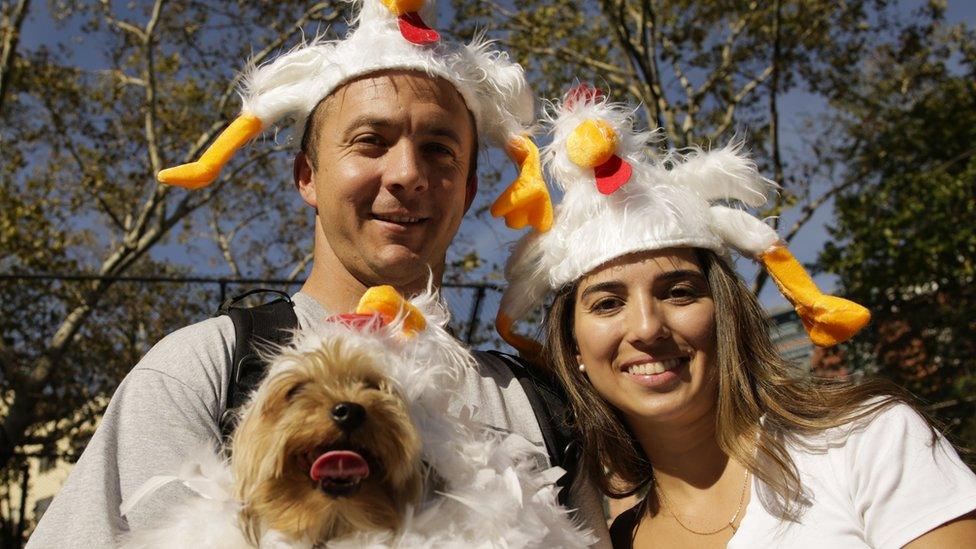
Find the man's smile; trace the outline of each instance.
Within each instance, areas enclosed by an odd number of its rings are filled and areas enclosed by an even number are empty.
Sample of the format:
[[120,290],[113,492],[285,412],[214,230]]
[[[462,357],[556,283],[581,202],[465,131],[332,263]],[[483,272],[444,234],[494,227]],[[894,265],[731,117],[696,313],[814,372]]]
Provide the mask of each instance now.
[[373,219],[384,222],[405,225],[410,225],[422,223],[430,218],[424,216],[404,214],[392,214],[371,213],[370,216]]

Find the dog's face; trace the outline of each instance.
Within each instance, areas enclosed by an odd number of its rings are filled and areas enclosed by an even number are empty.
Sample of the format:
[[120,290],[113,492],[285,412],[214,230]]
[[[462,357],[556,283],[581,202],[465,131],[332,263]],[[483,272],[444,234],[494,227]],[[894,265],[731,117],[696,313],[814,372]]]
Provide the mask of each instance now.
[[418,501],[422,486],[421,441],[403,400],[381,371],[377,362],[390,356],[336,336],[313,352],[284,357],[263,382],[244,411],[232,443],[232,462],[243,507],[242,517],[245,528],[253,538],[269,527],[293,538],[319,541],[340,536],[353,530],[396,529],[405,505]]

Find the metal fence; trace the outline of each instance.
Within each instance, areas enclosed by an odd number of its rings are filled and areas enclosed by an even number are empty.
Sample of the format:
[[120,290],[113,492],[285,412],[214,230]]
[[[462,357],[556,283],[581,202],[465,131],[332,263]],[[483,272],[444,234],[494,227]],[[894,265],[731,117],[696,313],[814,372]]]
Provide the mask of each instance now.
[[[217,299],[211,310],[215,311],[229,298],[255,288],[279,289],[289,293],[299,290],[305,279],[217,277],[199,276],[110,276],[90,274],[73,274],[53,273],[49,274],[0,274],[0,282],[94,282],[103,281],[115,283],[154,284],[193,284],[217,287]],[[475,344],[492,338],[483,334],[490,332],[492,310],[485,305],[497,305],[501,290],[499,285],[482,282],[446,282],[441,285],[441,290],[452,312],[452,331],[468,344]]]

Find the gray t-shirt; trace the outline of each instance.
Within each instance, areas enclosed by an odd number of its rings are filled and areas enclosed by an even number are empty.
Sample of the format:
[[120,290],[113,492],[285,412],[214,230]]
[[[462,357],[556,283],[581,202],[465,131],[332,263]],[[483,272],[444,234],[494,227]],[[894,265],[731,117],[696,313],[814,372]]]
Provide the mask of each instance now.
[[[119,505],[153,475],[172,473],[190,452],[204,444],[216,445],[220,439],[218,421],[226,405],[225,399],[235,337],[231,318],[222,315],[179,330],[159,341],[119,385],[93,437],[67,481],[42,518],[26,546],[30,548],[113,547],[118,536],[131,528],[147,527],[175,500],[184,496],[186,488],[173,482],[138,503],[125,518],[120,517]],[[503,361],[486,353],[475,353],[481,368],[466,372],[461,386],[467,404],[480,410],[480,419],[494,429],[517,433],[544,449],[543,437],[525,392]],[[594,486],[580,473],[570,492],[571,503],[579,509],[580,520],[600,538],[599,547],[610,547],[601,502]],[[323,321],[328,314],[314,298],[300,292],[293,297],[300,327]]]

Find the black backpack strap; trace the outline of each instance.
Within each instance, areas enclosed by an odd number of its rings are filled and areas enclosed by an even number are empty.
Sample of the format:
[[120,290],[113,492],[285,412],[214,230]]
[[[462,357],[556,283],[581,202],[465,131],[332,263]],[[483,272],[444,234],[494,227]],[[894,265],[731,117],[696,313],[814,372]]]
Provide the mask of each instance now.
[[[220,420],[221,435],[225,440],[234,429],[236,422],[236,412],[265,376],[267,365],[261,358],[261,351],[288,343],[294,330],[299,326],[293,303],[287,294],[274,290],[259,289],[250,291],[225,301],[217,312],[217,316],[226,314],[233,320],[235,331],[235,342],[227,387],[226,406]],[[270,292],[281,296],[273,301],[252,307],[245,307],[238,305],[245,297],[262,292]]]
[[561,467],[567,472],[555,483],[560,489],[558,497],[560,504],[569,507],[569,492],[577,473],[582,453],[579,442],[570,425],[571,411],[567,396],[556,375],[544,371],[512,355],[496,351],[488,351],[488,353],[501,359],[508,365],[524,390],[536,416],[552,465]]

